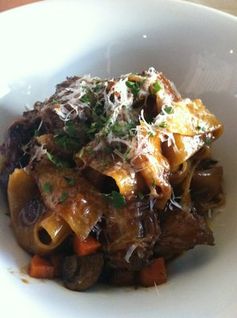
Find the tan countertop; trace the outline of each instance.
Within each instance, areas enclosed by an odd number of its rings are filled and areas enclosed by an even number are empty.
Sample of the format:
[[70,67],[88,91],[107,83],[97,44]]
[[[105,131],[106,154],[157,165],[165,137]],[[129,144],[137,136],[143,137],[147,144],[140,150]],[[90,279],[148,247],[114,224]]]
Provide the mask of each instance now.
[[[220,10],[230,13],[237,16],[237,0],[186,0],[186,1],[203,4]],[[14,7],[33,2],[35,2],[38,0],[0,0],[0,12]]]
[[192,2],[205,5],[211,7],[215,8],[219,10],[224,11],[226,12],[237,16],[237,0],[185,0],[188,2]]

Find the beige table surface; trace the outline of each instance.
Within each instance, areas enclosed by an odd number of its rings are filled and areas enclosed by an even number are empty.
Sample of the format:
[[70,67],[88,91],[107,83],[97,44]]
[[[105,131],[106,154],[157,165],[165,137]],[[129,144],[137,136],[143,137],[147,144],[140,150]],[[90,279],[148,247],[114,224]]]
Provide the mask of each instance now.
[[[187,0],[185,1],[203,4],[220,10],[233,14],[237,16],[237,0]],[[37,1],[38,0],[0,0],[0,12],[20,5],[29,3]],[[145,1],[147,0],[142,0]]]
[[201,4],[215,8],[226,12],[237,16],[237,0],[187,0],[185,1]]

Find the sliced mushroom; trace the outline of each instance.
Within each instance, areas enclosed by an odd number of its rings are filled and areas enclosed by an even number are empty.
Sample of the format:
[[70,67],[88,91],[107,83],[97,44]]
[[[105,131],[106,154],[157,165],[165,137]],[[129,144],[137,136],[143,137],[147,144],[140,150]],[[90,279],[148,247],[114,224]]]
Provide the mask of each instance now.
[[26,205],[20,210],[19,215],[20,220],[19,220],[22,224],[24,226],[31,226],[35,224],[41,216],[41,215],[45,213],[46,211],[45,207],[42,201],[38,198],[34,198],[32,199],[26,203]]
[[84,256],[79,257],[75,255],[66,257],[63,264],[63,277],[64,285],[71,290],[82,291],[87,289],[94,285],[97,281],[102,271],[103,266],[104,262],[103,255],[100,253]]

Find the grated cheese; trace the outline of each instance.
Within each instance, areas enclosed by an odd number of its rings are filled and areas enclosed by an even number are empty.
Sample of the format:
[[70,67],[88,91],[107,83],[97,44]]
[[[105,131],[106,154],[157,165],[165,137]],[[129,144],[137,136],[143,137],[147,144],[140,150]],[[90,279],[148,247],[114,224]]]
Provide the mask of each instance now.
[[[167,142],[168,147],[173,147],[174,151],[178,151],[174,134],[179,132],[180,127],[177,122],[181,116],[186,128],[195,133],[190,140],[184,141],[185,151],[190,155],[204,144],[201,137],[197,132],[198,125],[202,125],[203,130],[208,129],[208,124],[192,115],[192,110],[188,111],[190,104],[193,109],[200,107],[200,104],[193,102],[187,98],[174,103],[174,95],[181,99],[180,95],[174,85],[163,77],[162,73],[158,72],[153,66],[140,75],[130,73],[121,76],[117,79],[105,80],[87,75],[75,80],[66,88],[59,88],[58,98],[54,110],[62,121],[78,119],[86,121],[88,112],[92,112],[95,105],[91,103],[87,95],[92,93],[96,104],[102,105],[102,109],[104,118],[102,125],[95,133],[94,137],[96,146],[93,151],[100,151],[108,145],[114,147],[114,154],[125,161],[125,155],[117,145],[126,146],[126,159],[132,163],[138,156],[154,154],[154,146],[149,141],[149,137],[157,135],[160,139],[161,143]],[[144,111],[147,101],[147,97],[151,95],[152,87],[158,82],[158,88],[155,92],[156,97],[159,101],[160,110],[157,116],[150,122],[146,120]],[[119,135],[113,128],[116,125],[122,129],[127,123],[134,123],[133,134],[125,129],[123,135]],[[138,83],[139,90],[134,93],[132,83]],[[166,166],[162,170],[160,165],[161,170],[156,172],[160,175],[165,172]],[[134,107],[136,102],[141,102],[141,106]],[[171,88],[167,88],[167,81]]]

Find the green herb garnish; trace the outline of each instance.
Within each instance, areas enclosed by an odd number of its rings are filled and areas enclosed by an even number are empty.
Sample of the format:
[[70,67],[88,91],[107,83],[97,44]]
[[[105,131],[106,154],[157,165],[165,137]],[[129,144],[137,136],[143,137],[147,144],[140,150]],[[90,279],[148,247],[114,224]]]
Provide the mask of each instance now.
[[134,122],[128,122],[130,123],[124,122],[115,122],[111,128],[112,133],[115,135],[119,137],[127,136],[128,135],[132,135],[132,128],[133,130],[136,126]]
[[96,117],[100,116],[104,114],[104,105],[99,102],[97,102],[92,109],[92,112],[94,116],[94,117],[98,118]]
[[53,185],[49,182],[45,182],[42,187],[43,191],[46,193],[52,193],[53,189]]
[[65,130],[67,134],[71,137],[77,137],[77,134],[78,132],[74,123],[72,123],[74,122],[70,120],[66,122],[65,126]]
[[59,101],[58,100],[53,98],[52,100],[52,104],[59,104]]
[[162,128],[166,128],[167,127],[167,123],[165,121],[161,122],[159,125],[158,123],[158,127]]
[[206,128],[205,130],[205,127],[202,127],[198,125],[196,128],[197,130],[201,130],[201,131],[205,132]]
[[81,147],[81,143],[79,138],[78,137],[78,132],[77,128],[75,124],[72,120],[70,120],[65,123],[65,127],[64,128],[65,132],[61,132],[53,137],[56,144],[65,150],[78,151]]
[[156,81],[153,85],[152,87],[153,93],[158,93],[156,92],[160,91],[161,87],[162,88],[159,82],[160,81]]
[[54,135],[54,140],[57,145],[61,147],[65,150],[67,150],[69,148],[68,145],[68,138],[71,138],[65,135],[56,135],[55,137]]
[[81,146],[79,139],[73,138],[65,134],[61,134],[63,135],[58,135],[54,136],[54,140],[57,145],[61,147],[65,150],[71,150],[76,151],[74,150],[79,150]]
[[59,168],[66,168],[70,167],[70,165],[67,161],[63,160],[62,159],[57,157],[58,156],[53,155],[47,151],[46,153],[48,160],[52,162],[53,164]]
[[61,203],[65,202],[68,198],[69,197],[68,192],[64,191],[64,193],[63,191],[59,200],[60,204]]
[[98,83],[94,86],[96,87],[93,87],[93,91],[96,93],[102,89],[103,87],[102,83]]
[[122,196],[119,192],[115,191],[112,191],[111,194],[107,195],[106,196],[110,202],[113,206],[114,207],[118,209],[123,207],[126,203],[126,201],[123,195]]
[[64,176],[65,181],[66,181],[69,186],[73,186],[77,183],[76,182],[75,178],[72,177]]
[[155,135],[155,133],[153,131],[149,131],[148,134],[149,137],[154,137]]
[[165,105],[164,110],[167,114],[173,114],[174,112],[174,110],[172,106],[169,106]]
[[90,103],[90,98],[89,94],[84,94],[86,95],[83,95],[80,99],[81,102],[86,103]]
[[92,120],[89,127],[87,126],[86,132],[89,139],[94,139],[96,133],[97,133],[102,130],[105,126],[108,120],[106,117],[104,106],[104,104],[99,101],[98,102],[93,94],[94,102],[92,106],[91,104]]
[[130,87],[130,89],[135,96],[137,96],[140,90],[140,87],[141,83],[139,82],[126,81],[126,85],[129,89]]
[[92,122],[91,125],[87,130],[87,134],[89,135],[93,135],[98,132],[99,129],[98,124],[97,122]]
[[95,98],[95,97],[92,91],[88,89],[87,91],[88,92],[84,94],[80,99],[81,102],[84,103],[88,104],[92,104]]
[[206,136],[205,135],[204,143],[207,145],[211,145],[212,141],[213,141],[212,137]]
[[86,130],[86,133],[89,139],[94,139],[96,133],[100,132],[103,128],[104,129],[107,123],[107,118],[105,116],[96,114],[94,112],[94,120]]

